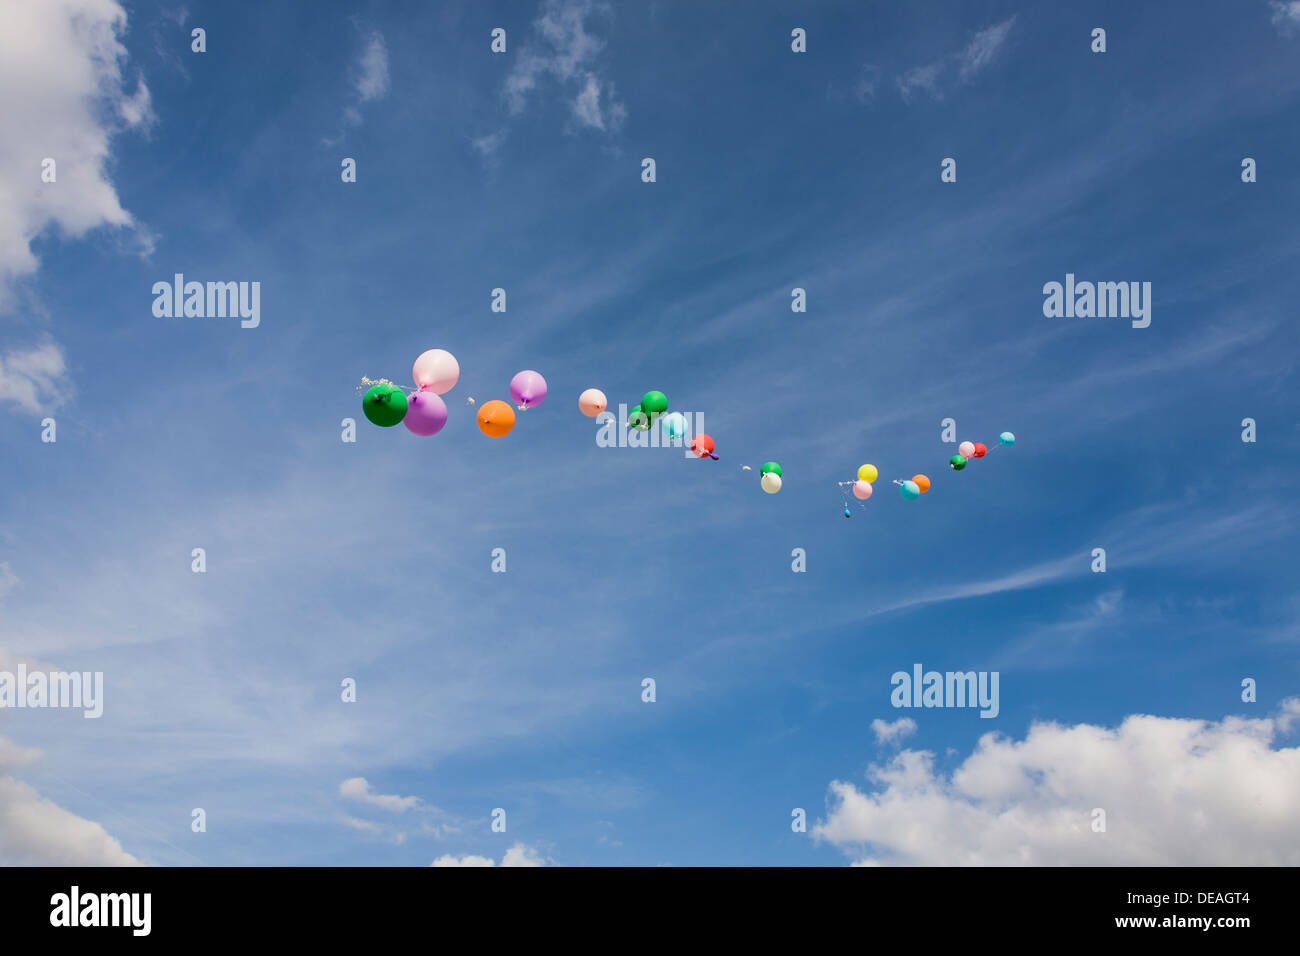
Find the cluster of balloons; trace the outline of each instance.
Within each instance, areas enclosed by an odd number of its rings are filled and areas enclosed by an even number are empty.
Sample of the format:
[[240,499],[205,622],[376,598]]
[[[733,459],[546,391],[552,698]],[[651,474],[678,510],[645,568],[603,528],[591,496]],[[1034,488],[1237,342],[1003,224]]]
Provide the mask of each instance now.
[[[442,349],[429,349],[417,358],[411,371],[416,387],[408,390],[387,380],[361,380],[368,389],[363,396],[363,411],[367,419],[379,427],[391,427],[402,422],[414,435],[431,436],[443,429],[449,415],[442,397],[459,382],[459,364],[453,355]],[[644,432],[658,420],[666,439],[680,439],[686,435],[690,424],[682,412],[668,412],[668,397],[660,390],[647,391],[629,414],[629,425]],[[538,406],[547,396],[546,378],[532,369],[518,372],[510,381],[509,394],[521,412]],[[513,431],[516,410],[504,400],[490,400],[479,407],[476,418],[479,429],[489,437],[503,437]],[[853,494],[861,503],[871,498],[879,472],[873,464],[860,465],[855,481],[838,483],[851,488]],[[989,449],[981,442],[962,441],[948,463],[954,471],[962,471],[970,460],[985,457]],[[599,388],[588,388],[578,396],[580,412],[594,419],[608,409],[608,398]],[[782,489],[783,473],[780,464],[770,460],[760,467],[760,486],[765,493],[776,494]],[[895,481],[904,500],[915,500],[930,490],[932,480],[925,474],[915,474],[911,479]],[[718,459],[713,438],[702,432],[691,439],[690,448],[697,458]],[[1016,442],[1011,431],[999,435],[999,445],[1007,448]],[[852,517],[847,503],[844,508],[845,517]]]
[[362,383],[370,386],[363,396],[363,412],[368,420],[379,427],[392,427],[402,422],[414,435],[433,436],[445,426],[448,415],[447,408],[441,396],[451,390],[459,380],[459,365],[454,356],[442,349],[430,349],[421,354],[413,364],[412,376],[416,386],[409,398],[403,388],[387,380],[372,382],[365,378]]
[[[964,470],[969,461],[985,457],[988,452],[987,446],[981,442],[962,441],[958,447],[958,453],[951,456],[948,463],[951,469],[958,471]],[[906,500],[914,500],[930,488],[930,479],[924,475],[916,475],[911,480],[895,482],[900,486],[900,495]],[[999,445],[1006,447],[1013,445],[1016,437],[1010,432],[1003,432],[999,437]]]
[[[949,459],[949,464],[952,469],[958,471],[963,470],[971,459],[984,458],[988,450],[984,443],[964,441],[959,445],[958,452]],[[1003,432],[999,437],[999,444],[1004,447],[1013,445],[1016,437],[1010,432]]]
[[[370,386],[363,396],[363,412],[368,420],[379,427],[391,427],[402,422],[414,435],[433,436],[445,426],[448,416],[446,404],[441,397],[452,389],[459,380],[459,365],[453,354],[441,349],[429,349],[418,356],[411,368],[415,389],[405,389],[387,380],[372,381],[364,378],[362,384]],[[492,399],[480,406],[476,418],[479,429],[489,437],[504,437],[514,428],[515,412],[508,402]],[[508,388],[520,411],[536,407],[547,397],[546,379],[534,370],[523,370],[513,377]]]
[[[683,438],[688,430],[689,423],[685,415],[679,412],[668,412],[669,404],[667,396],[660,390],[650,390],[643,395],[640,402],[628,412],[628,424],[640,431],[648,431],[657,420],[666,439],[675,440]],[[693,437],[689,447],[698,459],[708,457],[718,461],[718,456],[714,454],[715,444],[711,436],[702,433]],[[590,388],[583,396],[595,392],[604,402],[604,394]],[[581,397],[580,404],[585,414],[589,414]]]
[[[857,480],[852,482],[839,482],[841,487],[850,486],[854,497],[864,502],[872,496],[873,490],[872,485],[878,477],[878,471],[874,465],[864,464],[858,470]],[[949,458],[949,466],[956,471],[964,470],[969,460],[985,457],[989,450],[983,443],[964,441],[958,446],[958,453]],[[899,488],[901,498],[909,501],[916,500],[931,489],[931,480],[926,474],[916,474],[909,479],[893,481]],[[1009,432],[1003,432],[999,437],[999,445],[1006,447],[1014,444],[1015,436]],[[844,517],[852,517],[848,504],[844,506]]]

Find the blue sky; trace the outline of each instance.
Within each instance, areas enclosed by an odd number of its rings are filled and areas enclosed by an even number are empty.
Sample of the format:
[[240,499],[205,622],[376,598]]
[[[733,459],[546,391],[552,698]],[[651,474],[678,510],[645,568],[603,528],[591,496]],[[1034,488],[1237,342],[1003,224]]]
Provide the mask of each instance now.
[[[1295,333],[1299,5],[1082,3],[1067,11],[1013,3],[727,5],[548,3],[359,4],[350,16],[309,5],[158,4],[76,0],[119,37],[93,110],[52,80],[47,122],[3,150],[7,181],[33,181],[63,133],[57,108],[103,139],[102,163],[72,165],[94,136],[69,139],[57,184],[75,211],[13,188],[0,270],[0,663],[105,672],[104,717],[48,710],[0,713],[0,739],[39,757],[13,761],[12,807],[47,801],[50,846],[0,837],[0,851],[19,862],[80,859],[72,819],[92,827],[93,852],[158,864],[402,864],[506,855],[567,865],[838,865],[848,862],[1004,862],[1022,846],[1043,862],[1300,861],[1294,828],[1256,821],[1262,793],[1293,821],[1300,755],[1291,736],[1297,680]],[[651,387],[704,418],[721,460],[695,463],[670,450],[601,448],[575,400],[589,386],[631,405]],[[407,383],[414,356],[435,346],[455,353],[462,369],[445,430],[430,439],[365,423],[353,388],[363,375]],[[925,668],[1000,672],[1000,713],[891,707],[891,673]],[[1044,318],[1042,286],[1065,277],[1152,283],[1152,322]],[[261,324],[153,317],[153,282],[189,279],[261,282]],[[550,396],[499,442],[480,436],[465,398],[506,398],[510,376],[527,367],[546,375]],[[939,423],[953,417],[960,439],[1019,441],[953,474]],[[839,488],[867,460],[881,468],[875,497],[846,522]],[[924,499],[903,503],[888,480],[923,472],[935,480]],[[1110,841],[1074,832],[1095,806],[1113,807]],[[785,469],[781,493],[762,494],[756,467],[773,458]],[[890,742],[871,728],[905,716],[915,732]],[[74,35],[46,57],[91,62]],[[339,440],[343,417],[359,419],[356,444]],[[359,682],[355,705],[338,700],[343,677]],[[208,573],[190,573],[192,548],[206,548]],[[806,809],[810,833],[791,832],[791,809]],[[507,53],[489,52],[492,28],[507,29]],[[340,182],[342,158],[356,158],[358,182]],[[1241,182],[1242,157],[1257,160],[1258,183]],[[957,183],[939,182],[944,157],[957,159]],[[190,52],[192,28],[206,29],[207,53]],[[990,784],[1013,764],[1027,784]],[[190,832],[193,807],[206,809],[207,833]],[[1258,702],[1241,702],[1244,677],[1258,680]],[[1089,571],[1095,547],[1107,549],[1107,573]],[[794,287],[807,289],[807,313],[790,311]],[[508,312],[489,310],[495,287],[507,289]],[[790,51],[793,28],[807,30],[807,53]],[[642,678],[657,680],[657,702],[641,702]],[[489,829],[495,807],[507,809],[507,833]],[[657,182],[641,182],[642,158],[656,159]],[[997,825],[971,837],[973,812]],[[50,414],[59,440],[39,441]]]

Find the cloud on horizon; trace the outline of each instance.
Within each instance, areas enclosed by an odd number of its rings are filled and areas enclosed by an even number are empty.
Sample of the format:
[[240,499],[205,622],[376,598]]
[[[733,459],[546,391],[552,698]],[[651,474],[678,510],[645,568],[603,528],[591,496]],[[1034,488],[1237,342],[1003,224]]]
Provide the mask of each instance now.
[[[829,815],[812,829],[814,838],[837,846],[861,865],[1063,865],[1076,866],[1299,865],[1300,854],[1300,747],[1273,749],[1272,742],[1300,725],[1300,698],[1288,698],[1273,718],[1253,719],[1230,716],[1219,722],[1132,714],[1115,730],[1088,724],[1035,723],[1021,742],[992,732],[981,737],[974,751],[949,775],[936,771],[931,752],[904,750],[884,766],[872,765],[866,775],[878,788],[866,793],[850,782],[832,781]],[[1107,832],[1092,831],[1094,807],[1105,810]]]

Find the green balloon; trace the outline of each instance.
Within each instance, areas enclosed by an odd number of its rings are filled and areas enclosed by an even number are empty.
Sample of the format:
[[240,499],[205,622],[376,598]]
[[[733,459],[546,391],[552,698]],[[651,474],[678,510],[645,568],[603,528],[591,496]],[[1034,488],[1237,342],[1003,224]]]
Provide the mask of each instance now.
[[963,456],[959,454],[951,456],[949,463],[953,470],[959,471],[965,468],[968,460]]
[[656,418],[668,410],[668,399],[662,392],[653,390],[646,393],[643,397],[639,407],[649,414],[652,419]]
[[390,427],[399,424],[407,413],[408,403],[405,393],[398,387],[387,384],[375,384],[363,396],[363,411],[368,420],[377,426]]
[[761,474],[773,473],[780,477],[782,476],[782,470],[779,464],[773,461],[770,461],[763,464],[760,470]]
[[650,428],[650,418],[642,409],[642,405],[636,405],[629,413],[628,421],[632,426],[638,430],[645,431]]

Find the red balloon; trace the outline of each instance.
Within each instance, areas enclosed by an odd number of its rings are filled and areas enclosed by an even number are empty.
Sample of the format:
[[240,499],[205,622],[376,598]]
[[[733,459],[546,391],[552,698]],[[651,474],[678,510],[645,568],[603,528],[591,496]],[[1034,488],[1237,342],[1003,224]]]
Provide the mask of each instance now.
[[715,446],[713,440],[709,435],[701,433],[692,439],[690,447],[698,458],[703,458],[712,455]]
[[986,446],[982,443],[974,443],[974,453],[973,457],[977,458],[981,458],[985,456],[987,452]]

